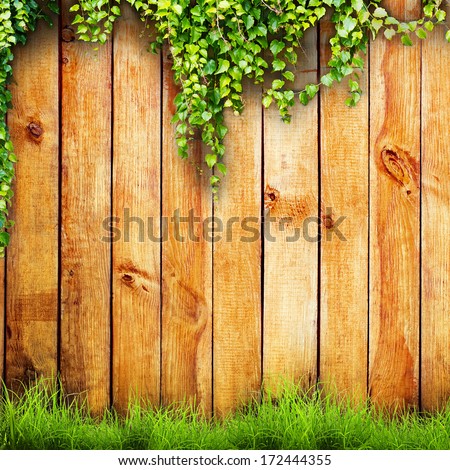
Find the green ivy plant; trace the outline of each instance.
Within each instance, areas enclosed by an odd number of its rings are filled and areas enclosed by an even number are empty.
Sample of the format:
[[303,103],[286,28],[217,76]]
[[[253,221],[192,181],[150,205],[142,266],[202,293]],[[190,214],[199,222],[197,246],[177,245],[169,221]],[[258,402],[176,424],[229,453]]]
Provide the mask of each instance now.
[[[199,130],[203,141],[210,150],[205,156],[205,163],[211,170],[210,182],[215,198],[222,177],[227,171],[224,161],[225,150],[224,139],[228,130],[224,122],[224,110],[230,107],[236,115],[242,112],[244,105],[242,93],[244,79],[250,79],[263,88],[262,104],[267,108],[273,103],[277,106],[283,121],[290,122],[290,110],[297,99],[305,106],[315,97],[321,86],[329,86],[348,77],[349,93],[346,105],[355,106],[362,95],[359,80],[369,39],[383,33],[388,40],[399,34],[403,45],[411,46],[413,35],[424,40],[437,24],[444,22],[446,16],[442,0],[423,0],[423,13],[421,18],[406,22],[392,17],[378,0],[125,0],[137,10],[147,29],[152,23],[156,29],[156,37],[149,42],[154,53],[166,43],[170,49],[174,79],[181,89],[175,99],[176,110],[172,120],[176,125],[176,138],[179,154],[184,159],[188,157],[189,143]],[[10,237],[4,230],[11,224],[7,220],[7,207],[12,195],[11,183],[15,158],[5,122],[7,108],[11,98],[6,86],[11,76],[12,46],[19,42],[25,42],[26,33],[33,30],[38,18],[45,16],[34,0],[8,1],[0,0],[0,225],[0,256]],[[298,51],[305,32],[316,25],[325,14],[331,9],[331,20],[335,26],[335,34],[330,40],[331,53],[328,72],[299,92],[294,90],[295,68],[299,61]],[[71,8],[79,40],[96,43],[105,43],[116,19],[121,15],[120,0],[78,0]],[[50,1],[47,8],[55,12],[56,2]],[[446,30],[446,38],[450,43],[450,31]]]

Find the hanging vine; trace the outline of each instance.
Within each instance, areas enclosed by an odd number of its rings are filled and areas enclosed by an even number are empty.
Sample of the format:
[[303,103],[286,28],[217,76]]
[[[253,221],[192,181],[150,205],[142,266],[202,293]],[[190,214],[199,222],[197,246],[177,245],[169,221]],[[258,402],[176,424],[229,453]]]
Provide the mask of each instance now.
[[[241,113],[245,105],[242,94],[244,79],[250,79],[264,88],[262,103],[266,108],[273,104],[277,106],[283,121],[290,122],[290,110],[297,98],[304,106],[315,97],[321,86],[329,86],[348,77],[349,94],[346,105],[355,106],[362,95],[359,80],[369,39],[382,33],[389,41],[398,34],[404,46],[411,46],[413,36],[424,40],[436,25],[445,21],[446,15],[442,0],[423,0],[422,17],[413,21],[402,21],[390,15],[379,0],[369,1],[354,0],[125,0],[134,7],[142,19],[146,29],[155,24],[156,36],[151,42],[151,49],[155,52],[164,44],[168,44],[173,60],[174,78],[181,88],[175,99],[176,110],[172,120],[176,125],[176,140],[181,158],[188,158],[189,143],[198,129],[209,150],[204,162],[211,170],[210,182],[213,193],[217,193],[222,175],[226,174],[224,137],[228,133],[224,120],[224,109],[231,108],[236,115]],[[12,223],[7,221],[8,205],[12,196],[11,185],[15,157],[5,121],[11,97],[6,86],[11,77],[12,46],[25,42],[27,32],[33,30],[38,19],[46,16],[34,0],[0,1],[0,257],[10,238],[5,230]],[[332,10],[331,19],[335,26],[335,35],[330,39],[331,55],[328,72],[299,92],[294,91],[295,67],[299,61],[298,51],[305,32],[316,25],[328,10]],[[116,19],[121,15],[120,0],[78,0],[71,8],[79,39],[88,42],[105,43]],[[51,1],[46,5],[49,10],[56,11],[56,1]],[[446,38],[450,43],[450,32],[447,28]]]

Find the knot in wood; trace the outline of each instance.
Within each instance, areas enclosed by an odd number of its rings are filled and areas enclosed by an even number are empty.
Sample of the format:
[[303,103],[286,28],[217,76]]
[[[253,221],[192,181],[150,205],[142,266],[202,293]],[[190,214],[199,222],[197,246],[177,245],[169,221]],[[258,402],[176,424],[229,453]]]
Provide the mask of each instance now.
[[265,207],[269,209],[273,208],[278,200],[280,195],[279,191],[275,188],[274,188],[269,185],[267,185],[264,194],[264,203]]
[[325,215],[323,218],[323,222],[324,226],[328,229],[332,228],[334,226],[334,222],[332,216],[330,215]]
[[71,42],[75,40],[75,33],[73,29],[69,26],[66,26],[66,27],[62,29],[61,36],[63,41],[66,42]]
[[30,133],[33,137],[38,138],[42,136],[43,132],[43,130],[39,124],[35,122],[32,122],[28,124],[27,128]]
[[126,283],[132,283],[133,281],[133,276],[132,276],[129,274],[123,274],[122,276],[122,280]]
[[403,186],[407,187],[410,183],[412,178],[408,164],[406,163],[394,149],[385,148],[381,153],[381,158],[384,165],[389,175],[395,180]]

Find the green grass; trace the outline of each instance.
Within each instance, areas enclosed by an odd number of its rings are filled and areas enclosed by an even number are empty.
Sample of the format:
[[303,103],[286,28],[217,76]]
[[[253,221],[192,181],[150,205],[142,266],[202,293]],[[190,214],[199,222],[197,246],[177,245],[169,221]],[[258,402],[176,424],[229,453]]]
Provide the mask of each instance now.
[[102,418],[92,418],[84,406],[62,404],[57,393],[45,392],[42,386],[36,386],[27,390],[23,396],[10,398],[5,393],[0,402],[0,449],[172,449],[215,449],[308,450],[337,449],[450,449],[450,407],[444,412],[427,415],[411,412],[401,417],[390,418],[366,405],[355,409],[345,403],[337,404],[329,398],[301,395],[292,387],[288,387],[281,398],[275,401],[267,398],[260,404],[254,404],[223,420],[207,420],[191,409],[175,407],[153,411],[139,406],[131,406],[127,417],[120,417],[117,413],[108,411]]

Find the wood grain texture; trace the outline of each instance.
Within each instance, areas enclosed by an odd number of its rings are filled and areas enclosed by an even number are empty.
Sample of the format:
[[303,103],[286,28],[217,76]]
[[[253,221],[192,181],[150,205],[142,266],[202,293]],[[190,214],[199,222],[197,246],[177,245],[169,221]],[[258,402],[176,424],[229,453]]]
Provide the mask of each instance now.
[[[369,391],[373,401],[391,408],[414,406],[418,404],[419,355],[420,235],[420,45],[408,48],[401,45],[398,39],[390,43],[381,37],[371,45],[370,112],[371,125],[370,136],[371,160],[370,177],[370,362]],[[405,0],[396,2],[388,1],[385,6],[397,17],[410,18],[420,14],[420,1]]]
[[[305,108],[298,103],[294,108],[291,124],[284,124],[275,105],[264,111],[264,196],[266,221],[265,226],[264,255],[264,341],[263,373],[264,386],[274,391],[287,379],[308,388],[315,384],[317,377],[317,320],[318,242],[317,238],[318,216],[318,100],[316,99]],[[308,83],[314,83],[317,79],[317,30],[312,30],[306,35],[300,57],[300,65],[296,71],[295,89],[302,89]],[[305,239],[304,231],[307,227],[311,239]]]
[[261,206],[261,143],[262,115],[260,90],[248,82],[244,87],[246,108],[241,116],[234,116],[230,113],[226,113],[226,121],[229,131],[225,140],[227,151],[225,161],[228,167],[228,176],[224,180],[220,191],[219,200],[215,207],[215,216],[223,222],[222,239],[214,244],[214,406],[216,413],[223,414],[249,400],[254,394],[259,392],[261,384],[261,251],[260,228]]
[[130,400],[138,397],[143,400],[158,405],[160,397],[160,243],[149,237],[148,231],[151,225],[154,237],[158,237],[160,214],[160,160],[161,74],[160,55],[149,54],[147,37],[139,38],[144,25],[129,5],[122,5],[122,16],[114,26],[114,49],[113,200],[113,215],[118,218],[115,226],[122,232],[113,245],[113,402],[116,408],[126,410]]
[[[450,319],[449,315],[450,295],[450,223],[449,219],[450,203],[450,143],[448,129],[450,118],[450,109],[448,105],[450,98],[450,85],[448,79],[448,71],[450,67],[450,48],[444,38],[444,28],[439,28],[423,43],[422,94],[423,98],[422,115],[422,295],[421,341],[422,361],[421,389],[422,407],[428,410],[442,408],[447,402],[450,396]],[[447,6],[447,17],[450,17],[450,6]]]
[[[239,118],[227,112],[226,164],[230,170],[219,191],[219,201],[213,208],[206,169],[199,175],[205,150],[195,134],[188,163],[178,159],[172,120],[176,92],[167,48],[161,58],[147,53],[147,39],[138,37],[143,26],[124,4],[124,17],[115,25],[114,40],[98,48],[75,41],[68,12],[71,1],[62,1],[62,35],[42,24],[24,48],[16,47],[12,85],[14,107],[8,118],[18,159],[12,217],[16,221],[5,263],[0,259],[0,374],[11,387],[39,376],[52,377],[57,370],[59,345],[61,373],[66,393],[87,395],[93,412],[101,413],[111,402],[123,412],[130,398],[137,396],[156,405],[186,400],[199,404],[206,414],[223,415],[259,394],[262,378],[272,391],[286,378],[310,387],[318,378],[328,390],[359,400],[366,391],[378,406],[409,408],[419,405],[428,410],[440,409],[450,396],[449,244],[450,176],[448,127],[450,90],[447,78],[450,53],[439,30],[411,48],[379,38],[370,46],[370,74],[363,76],[364,95],[354,110],[345,107],[346,84],[321,91],[320,101],[295,109],[291,126],[281,123],[276,109],[261,112],[260,91],[248,82],[245,86],[245,111]],[[295,88],[315,80],[318,65],[326,72],[325,43],[331,25],[322,22],[320,65],[317,61],[313,32],[307,40]],[[385,4],[396,17],[411,18],[419,16],[420,0],[390,1]],[[273,219],[263,245],[260,236],[263,203]],[[60,345],[58,341],[58,230],[61,234],[60,294]],[[320,247],[314,242],[320,209],[323,235]],[[289,241],[294,225],[301,233],[296,242]],[[318,306],[320,310],[320,339],[317,335]],[[347,240],[337,238],[336,227]],[[59,130],[59,104],[63,109]],[[111,245],[110,235],[120,238]]]
[[[169,50],[165,49],[163,53],[163,195],[163,215],[167,221],[168,240],[163,243],[162,272],[163,287],[162,295],[162,402],[165,404],[187,400],[200,406],[205,413],[211,413],[212,406],[212,242],[206,240],[203,221],[212,215],[211,195],[208,183],[208,174],[200,176],[195,166],[202,167],[203,153],[201,141],[197,138],[192,142],[189,161],[183,161],[178,157],[175,139],[175,125],[170,123],[175,110],[173,101],[178,91],[173,81]],[[187,221],[191,215],[191,224]]]
[[[111,214],[111,44],[107,43],[95,50],[93,45],[76,41],[68,42],[62,41],[62,210],[61,311],[61,373],[65,392],[69,394],[87,392],[91,409],[96,413],[101,412],[109,402],[110,388],[110,244],[101,238],[108,235],[103,224]],[[64,26],[71,23],[68,15],[69,1],[62,1],[63,38],[67,40],[71,32]]]
[[13,108],[8,115],[8,122],[18,159],[14,189],[15,195],[11,217],[15,224],[11,231],[11,243],[7,251],[7,333],[6,384],[16,390],[22,384],[28,384],[40,377],[55,377],[57,370],[58,274],[58,209],[59,125],[58,96],[58,37],[57,18],[53,29],[41,22],[24,47],[16,47],[14,64],[14,80],[11,90],[13,97]]
[[[347,80],[330,88],[322,87],[321,94],[321,205],[322,213],[320,313],[320,379],[328,393],[337,391],[340,396],[354,400],[364,400],[367,391],[368,283],[368,142],[369,130],[367,72],[361,75],[362,98],[356,107],[350,108],[343,103],[348,96]],[[334,24],[329,19],[321,22],[320,30],[321,44],[321,74],[329,73],[327,65],[330,55],[329,39],[336,34]]]

